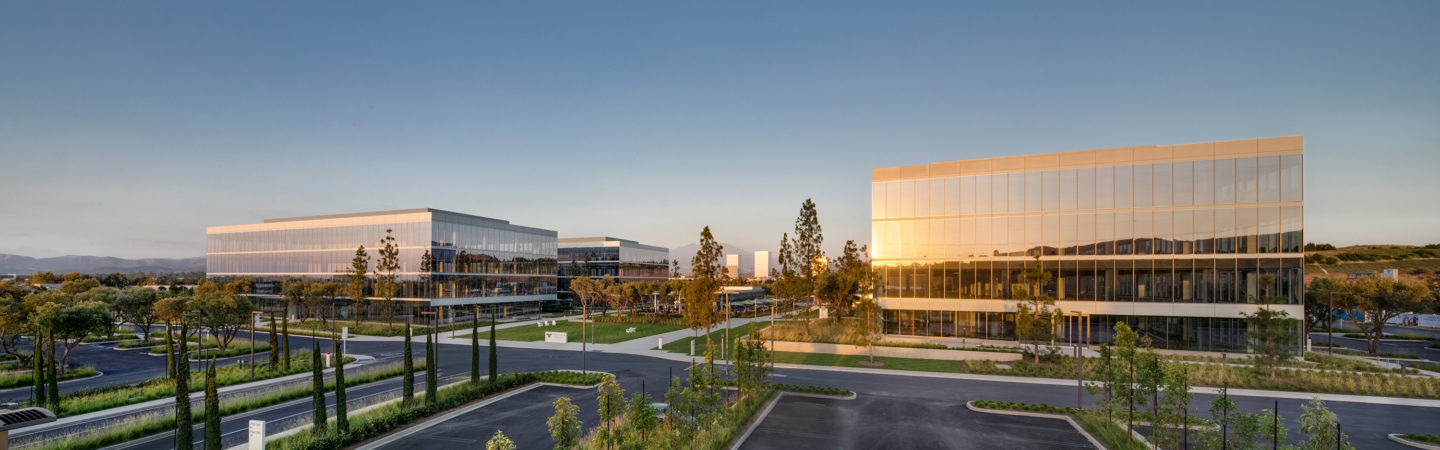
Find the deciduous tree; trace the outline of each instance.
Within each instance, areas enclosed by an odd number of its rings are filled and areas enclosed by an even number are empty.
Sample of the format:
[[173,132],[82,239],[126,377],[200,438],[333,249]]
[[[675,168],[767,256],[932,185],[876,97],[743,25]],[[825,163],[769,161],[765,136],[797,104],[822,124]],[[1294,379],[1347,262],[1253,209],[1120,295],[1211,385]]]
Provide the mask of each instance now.
[[138,287],[128,287],[121,290],[116,297],[116,305],[122,320],[136,327],[145,342],[150,340],[149,332],[151,325],[155,323],[157,318],[154,307],[159,298],[159,291]]
[[577,444],[581,430],[581,423],[578,418],[579,408],[567,397],[560,397],[553,402],[555,413],[545,422],[553,440],[555,450],[563,450],[572,448]]
[[1379,342],[1384,336],[1383,331],[1388,321],[1406,312],[1427,309],[1433,298],[1431,290],[1422,283],[1408,280],[1399,280],[1370,276],[1346,281],[1343,289],[1344,295],[1336,294],[1336,308],[1350,312],[1351,322],[1367,336],[1369,356],[1377,356]]

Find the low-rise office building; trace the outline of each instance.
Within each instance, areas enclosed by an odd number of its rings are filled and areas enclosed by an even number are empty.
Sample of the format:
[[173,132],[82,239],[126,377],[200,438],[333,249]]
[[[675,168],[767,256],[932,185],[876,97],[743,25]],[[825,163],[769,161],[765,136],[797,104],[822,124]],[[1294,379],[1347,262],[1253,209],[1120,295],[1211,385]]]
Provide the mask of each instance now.
[[643,282],[662,283],[669,279],[669,248],[643,244],[636,241],[605,236],[564,238],[558,239],[558,277],[561,297],[570,299],[569,281],[580,276],[595,278],[611,277],[618,282]]
[[[1246,326],[1241,314],[1272,307],[1303,318],[1303,141],[1300,136],[1168,146],[1144,146],[981,159],[875,169],[872,175],[872,257],[882,280],[877,296],[883,307],[887,334],[1013,339],[1016,308],[1026,273],[1038,267],[1053,276],[1040,290],[1054,298],[1063,314],[1088,317],[1090,342],[1108,342],[1114,323],[1124,322],[1152,340],[1157,348],[1214,351],[1243,351]],[[1060,339],[1077,337],[1081,330],[1061,329]]]
[[382,238],[394,236],[399,266],[396,279],[400,286],[395,298],[410,306],[434,306],[534,302],[556,299],[557,282],[556,270],[557,232],[512,224],[503,220],[426,208],[274,219],[255,224],[207,227],[206,278],[214,282],[246,277],[255,281],[257,297],[278,297],[283,282],[290,279],[345,282],[358,248],[363,245],[370,259],[369,283],[373,283]]

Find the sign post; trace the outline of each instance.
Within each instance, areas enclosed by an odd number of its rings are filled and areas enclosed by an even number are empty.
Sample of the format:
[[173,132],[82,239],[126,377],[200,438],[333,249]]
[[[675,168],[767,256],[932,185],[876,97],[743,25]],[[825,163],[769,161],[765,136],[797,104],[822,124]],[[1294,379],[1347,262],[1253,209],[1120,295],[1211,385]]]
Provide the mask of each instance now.
[[266,422],[261,420],[250,420],[248,430],[248,441],[247,450],[264,450],[266,438]]

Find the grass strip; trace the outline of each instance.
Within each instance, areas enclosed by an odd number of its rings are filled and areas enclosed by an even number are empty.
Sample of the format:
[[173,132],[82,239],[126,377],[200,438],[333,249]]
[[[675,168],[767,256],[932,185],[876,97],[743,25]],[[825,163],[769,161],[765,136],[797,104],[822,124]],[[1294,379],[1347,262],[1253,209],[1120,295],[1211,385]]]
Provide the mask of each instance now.
[[[6,372],[0,375],[0,389],[12,388],[32,385],[34,376],[31,370]],[[62,381],[88,377],[97,375],[99,373],[92,367],[86,366],[69,370],[63,374],[59,374],[59,380]]]

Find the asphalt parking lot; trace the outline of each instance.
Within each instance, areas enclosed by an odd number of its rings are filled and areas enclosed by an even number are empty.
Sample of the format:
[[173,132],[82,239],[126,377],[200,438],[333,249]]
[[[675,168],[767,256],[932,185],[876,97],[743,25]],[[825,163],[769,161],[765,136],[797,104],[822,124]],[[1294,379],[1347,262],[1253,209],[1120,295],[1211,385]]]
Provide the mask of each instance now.
[[1064,420],[979,413],[966,408],[963,401],[944,399],[898,398],[861,395],[853,400],[846,400],[785,395],[740,448],[747,450],[817,448],[842,449],[918,448],[1029,449],[1096,448]]
[[554,446],[544,421],[554,413],[552,403],[561,396],[570,397],[579,407],[579,417],[587,429],[598,421],[596,389],[544,385],[528,390],[413,433],[375,448],[386,450],[424,449],[437,448],[484,448],[485,444],[497,430],[502,430],[520,448],[548,448]]

